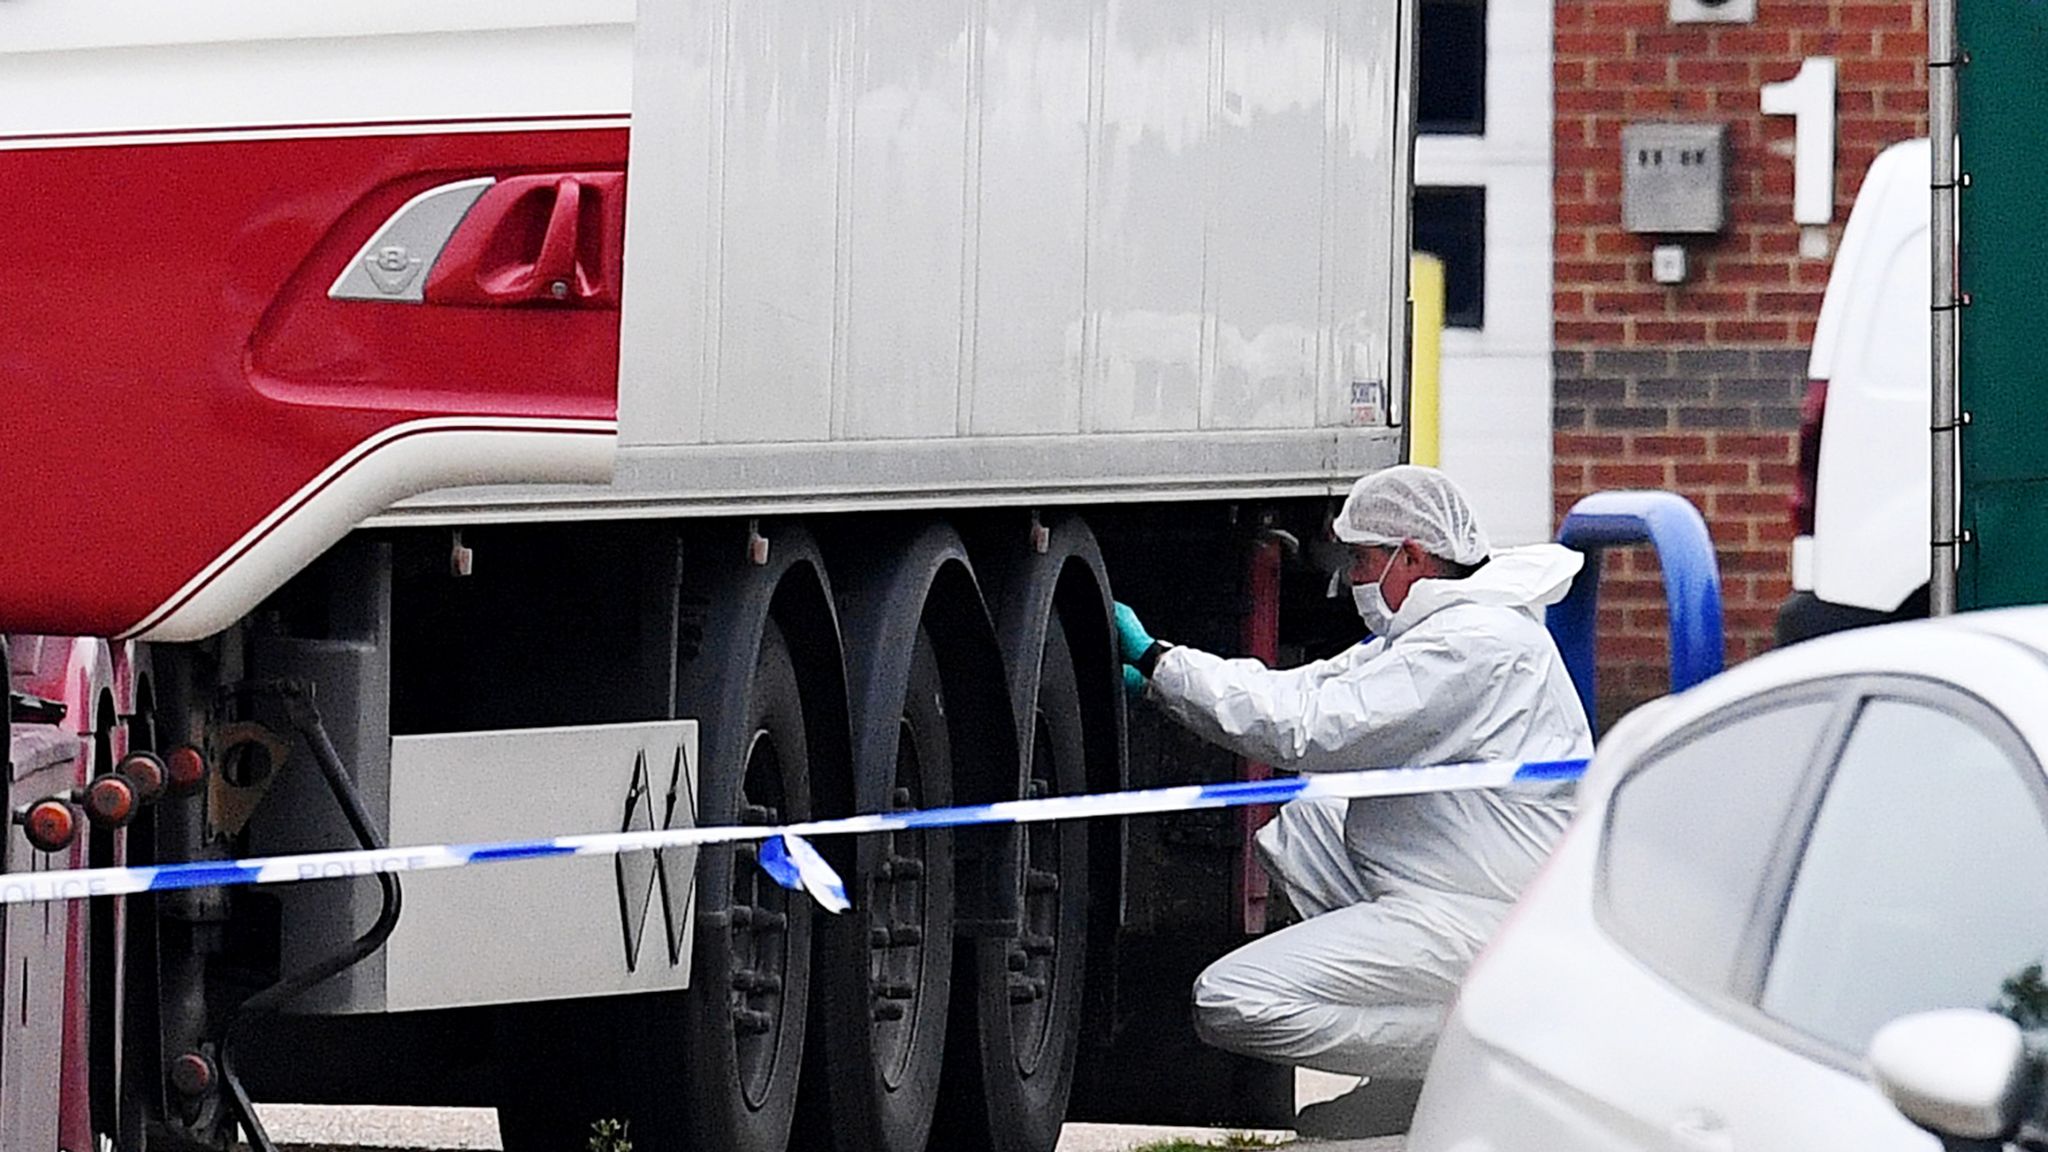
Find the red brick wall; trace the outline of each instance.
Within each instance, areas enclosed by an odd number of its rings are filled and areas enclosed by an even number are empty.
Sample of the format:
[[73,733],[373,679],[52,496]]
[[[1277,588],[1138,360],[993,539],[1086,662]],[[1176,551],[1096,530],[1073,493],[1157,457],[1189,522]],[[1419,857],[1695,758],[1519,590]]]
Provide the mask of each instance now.
[[[1800,256],[1800,230],[1792,220],[1794,122],[1760,114],[1760,86],[1793,77],[1808,56],[1834,56],[1838,60],[1836,214],[1829,232],[1831,254],[1866,169],[1883,146],[1925,133],[1925,0],[1761,0],[1752,25],[1672,25],[1665,0],[1557,0],[1555,42],[1555,491],[1559,516],[1588,491],[1621,486],[1669,488],[1688,496],[1707,517],[1721,563],[1730,662],[1768,648],[1776,608],[1789,591],[1790,495],[1804,361],[1831,261]],[[1622,230],[1620,127],[1644,119],[1725,122],[1731,146],[1727,226],[1719,236],[1686,238],[1691,274],[1683,286],[1658,286],[1649,269],[1654,238]],[[1662,690],[1667,672],[1662,593],[1651,556],[1611,555],[1602,592],[1601,711],[1610,716]]]

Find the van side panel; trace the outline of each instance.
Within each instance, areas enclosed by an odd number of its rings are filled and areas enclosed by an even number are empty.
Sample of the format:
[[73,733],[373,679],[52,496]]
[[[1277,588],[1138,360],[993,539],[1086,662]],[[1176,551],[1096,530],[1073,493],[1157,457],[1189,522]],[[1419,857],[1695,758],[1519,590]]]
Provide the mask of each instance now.
[[1830,279],[1814,352],[1816,378],[1828,380],[1828,398],[1820,454],[1812,554],[1813,593],[1828,603],[1889,613],[1927,581],[1930,485],[1927,427],[1930,398],[1930,262],[1927,189],[1928,143],[1923,140],[1898,144],[1881,154],[1864,179]]

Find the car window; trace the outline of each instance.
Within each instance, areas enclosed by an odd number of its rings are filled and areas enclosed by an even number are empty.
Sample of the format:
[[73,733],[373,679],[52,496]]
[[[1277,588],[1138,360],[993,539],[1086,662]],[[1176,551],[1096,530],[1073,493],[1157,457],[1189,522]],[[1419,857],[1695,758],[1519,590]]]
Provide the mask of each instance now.
[[1602,861],[1603,921],[1617,941],[1673,982],[1713,992],[1733,992],[1739,961],[1759,903],[1760,890],[1785,837],[1787,819],[1836,704],[1829,699],[1810,699],[1748,714],[1708,730],[1652,758],[1620,783],[1611,802]]
[[1850,1053],[1860,1054],[1878,1027],[1901,1014],[1942,1007],[1995,1008],[2005,982],[2042,960],[2048,936],[2048,832],[2030,775],[2038,778],[2039,766],[2019,759],[1981,727],[1998,723],[1987,713],[1967,719],[1929,705],[1901,700],[1874,700],[1864,707],[1851,732],[1813,826],[1784,914],[1759,1005],[1766,1013]]

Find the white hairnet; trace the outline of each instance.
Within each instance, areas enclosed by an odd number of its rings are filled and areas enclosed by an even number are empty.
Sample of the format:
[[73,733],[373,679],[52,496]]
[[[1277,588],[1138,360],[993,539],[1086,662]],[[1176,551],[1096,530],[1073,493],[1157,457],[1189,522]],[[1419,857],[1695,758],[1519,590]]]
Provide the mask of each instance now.
[[1333,525],[1335,534],[1344,543],[1396,547],[1410,538],[1432,555],[1461,564],[1476,564],[1489,557],[1490,545],[1462,491],[1443,472],[1423,466],[1402,465],[1365,475],[1355,483]]

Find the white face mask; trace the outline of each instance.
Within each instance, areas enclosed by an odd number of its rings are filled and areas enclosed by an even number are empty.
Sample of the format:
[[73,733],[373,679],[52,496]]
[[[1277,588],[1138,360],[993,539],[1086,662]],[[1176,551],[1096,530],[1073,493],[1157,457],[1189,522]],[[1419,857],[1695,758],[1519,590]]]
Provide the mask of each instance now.
[[1379,576],[1372,583],[1353,586],[1352,593],[1355,609],[1367,629],[1375,636],[1386,638],[1393,614],[1384,596],[1381,585],[1386,573],[1399,553],[1392,553]]

